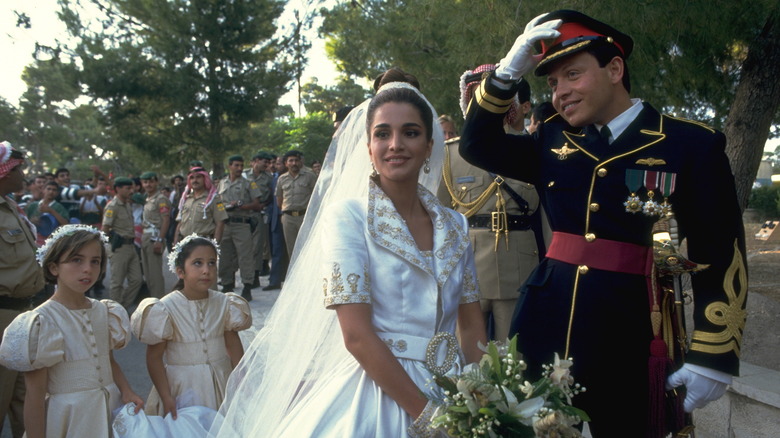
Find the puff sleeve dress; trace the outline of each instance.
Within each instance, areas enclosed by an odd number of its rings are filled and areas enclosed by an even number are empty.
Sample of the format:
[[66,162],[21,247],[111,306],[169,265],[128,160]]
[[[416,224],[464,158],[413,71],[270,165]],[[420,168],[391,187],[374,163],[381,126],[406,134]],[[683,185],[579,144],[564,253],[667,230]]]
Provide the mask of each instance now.
[[[192,301],[179,291],[172,292],[161,299],[147,298],[141,302],[131,318],[132,331],[141,342],[152,346],[166,340],[166,349],[163,359],[172,396],[177,399],[177,407],[200,406],[218,409],[224,397],[226,382],[232,370],[232,365],[226,349],[224,332],[245,330],[251,326],[252,320],[249,305],[244,299],[233,293],[223,293],[210,290],[208,298]],[[149,415],[163,415],[163,404],[157,390],[153,387],[146,403],[145,412]]]
[[65,437],[110,436],[112,417],[112,411],[121,406],[121,394],[113,379],[109,354],[111,350],[123,348],[128,341],[130,330],[128,315],[122,306],[111,300],[98,301],[90,299],[91,307],[87,309],[71,310],[58,302],[50,300],[32,310],[19,315],[6,330],[0,348],[0,363],[9,368],[22,372],[48,368],[46,427],[46,437]]

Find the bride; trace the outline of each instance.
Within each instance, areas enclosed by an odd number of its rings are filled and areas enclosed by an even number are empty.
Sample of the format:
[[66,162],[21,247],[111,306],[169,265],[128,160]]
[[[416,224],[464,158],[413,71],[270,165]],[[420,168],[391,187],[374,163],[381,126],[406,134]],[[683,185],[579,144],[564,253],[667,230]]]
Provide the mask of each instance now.
[[[382,85],[375,97],[352,111],[333,138],[307,216],[286,284],[266,323],[229,379],[225,402],[209,435],[220,437],[398,437],[426,431],[433,410],[424,393],[430,393],[432,373],[457,372],[464,361],[473,362],[482,357],[477,342],[486,342],[472,253],[465,217],[441,205],[434,195],[440,177],[443,138],[432,107],[417,89],[403,81]],[[457,326],[461,349],[455,336]]]

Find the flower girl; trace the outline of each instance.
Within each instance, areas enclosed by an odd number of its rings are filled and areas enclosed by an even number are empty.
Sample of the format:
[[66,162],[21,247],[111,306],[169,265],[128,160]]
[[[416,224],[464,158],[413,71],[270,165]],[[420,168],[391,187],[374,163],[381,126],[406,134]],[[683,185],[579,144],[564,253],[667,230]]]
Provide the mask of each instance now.
[[244,299],[233,293],[223,293],[209,289],[217,275],[218,244],[213,240],[193,234],[181,240],[169,255],[169,267],[180,279],[172,292],[161,299],[147,298],[141,302],[131,318],[132,331],[147,347],[147,367],[154,386],[147,401],[145,414],[177,417],[177,409],[189,406],[203,406],[217,410],[223,400],[227,378],[244,353],[238,331],[250,328],[252,321],[249,305]]
[[108,437],[111,432],[111,412],[122,404],[133,402],[140,410],[144,402],[131,389],[121,369],[113,357],[111,350],[124,347],[129,339],[130,326],[127,313],[121,305],[111,300],[96,301],[84,295],[106,269],[105,245],[107,238],[102,232],[90,226],[69,224],[58,228],[38,251],[37,257],[48,283],[56,284],[55,292],[50,299],[34,309],[17,316],[5,332],[0,347],[0,363],[11,369],[25,372],[26,393],[24,407],[24,416],[28,438],[52,436]]

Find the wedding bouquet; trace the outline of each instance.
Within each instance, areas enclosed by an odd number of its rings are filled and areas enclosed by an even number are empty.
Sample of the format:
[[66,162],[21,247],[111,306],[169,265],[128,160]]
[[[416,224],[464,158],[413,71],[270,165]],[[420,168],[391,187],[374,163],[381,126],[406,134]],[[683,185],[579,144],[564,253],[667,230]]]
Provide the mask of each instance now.
[[504,344],[491,341],[486,347],[479,345],[485,353],[478,364],[469,364],[459,376],[437,375],[433,379],[443,395],[434,401],[438,406],[432,417],[431,427],[445,432],[451,437],[581,437],[580,432],[574,426],[589,419],[585,412],[571,405],[571,397],[586,390],[574,381],[570,374],[571,360],[561,360],[556,353],[553,365],[545,365],[542,378],[534,383],[523,380],[523,371],[527,368],[517,351],[516,336]]

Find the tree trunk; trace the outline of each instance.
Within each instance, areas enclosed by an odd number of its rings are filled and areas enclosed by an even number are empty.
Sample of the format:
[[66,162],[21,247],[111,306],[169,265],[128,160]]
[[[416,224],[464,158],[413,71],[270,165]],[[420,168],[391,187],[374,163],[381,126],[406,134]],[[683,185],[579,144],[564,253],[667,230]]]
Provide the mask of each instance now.
[[780,7],[776,5],[770,12],[769,16],[762,30],[755,40],[749,45],[747,58],[743,64],[740,80],[736,90],[734,101],[724,128],[728,146],[726,152],[730,160],[736,183],[738,199],[742,210],[746,207],[757,172],[773,119],[780,104],[780,22]]

